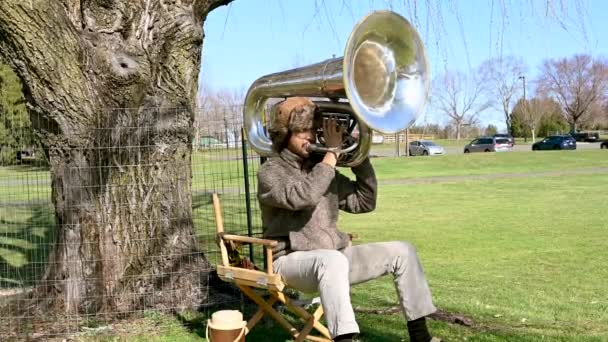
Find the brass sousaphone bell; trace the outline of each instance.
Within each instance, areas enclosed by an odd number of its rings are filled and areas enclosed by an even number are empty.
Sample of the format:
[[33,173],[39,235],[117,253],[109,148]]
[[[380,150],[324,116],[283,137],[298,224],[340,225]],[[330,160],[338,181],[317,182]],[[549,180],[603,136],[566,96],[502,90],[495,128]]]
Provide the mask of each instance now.
[[[369,14],[358,23],[350,34],[343,57],[330,59],[316,64],[264,76],[256,80],[249,88],[244,105],[244,122],[247,139],[255,151],[264,156],[273,155],[272,143],[264,126],[264,116],[266,104],[269,99],[299,96],[328,99],[323,101],[315,101],[324,115],[340,113],[350,116],[358,127],[359,138],[346,139],[338,165],[352,167],[362,162],[368,155],[371,145],[372,129],[387,134],[399,132],[411,125],[424,110],[429,90],[429,68],[423,44],[417,32],[405,18],[391,11],[376,11]],[[325,151],[321,143],[310,146],[313,151]],[[352,134],[356,125],[350,125],[347,133]]]

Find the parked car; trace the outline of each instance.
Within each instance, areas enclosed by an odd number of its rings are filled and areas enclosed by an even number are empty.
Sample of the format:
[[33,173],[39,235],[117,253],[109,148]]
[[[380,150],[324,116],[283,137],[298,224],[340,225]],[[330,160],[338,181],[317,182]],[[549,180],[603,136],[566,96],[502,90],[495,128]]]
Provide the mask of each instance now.
[[382,144],[384,141],[384,137],[383,135],[379,135],[376,134],[372,135],[372,144]]
[[577,132],[570,132],[569,135],[573,137],[576,141],[587,142],[595,142],[599,141],[599,133],[597,132],[585,132],[579,131]]
[[565,149],[576,150],[576,140],[572,136],[568,135],[555,135],[553,136],[549,136],[545,138],[541,141],[537,142],[532,145],[532,151],[543,150],[561,150]]
[[514,145],[515,145],[515,141],[514,137],[509,134],[506,134],[498,133],[493,135],[494,138],[504,138],[508,139],[511,144]]
[[464,146],[464,153],[479,152],[507,152],[512,151],[513,144],[506,138],[484,137],[479,138],[475,139],[468,144]]
[[36,161],[36,156],[33,150],[19,150],[17,151],[16,152],[16,160],[21,163],[31,163],[35,161]]
[[420,155],[424,156],[431,155],[437,155],[444,154],[444,148],[438,145],[431,141],[427,140],[416,140],[409,143],[409,156],[416,156]]
[[600,145],[600,148],[603,149],[608,149],[608,140],[603,141]]

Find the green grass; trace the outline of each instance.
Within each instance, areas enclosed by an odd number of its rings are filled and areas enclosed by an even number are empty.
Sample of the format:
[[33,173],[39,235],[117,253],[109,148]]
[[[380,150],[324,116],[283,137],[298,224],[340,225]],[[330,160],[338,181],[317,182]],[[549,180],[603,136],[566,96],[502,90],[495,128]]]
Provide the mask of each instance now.
[[[562,151],[557,153],[553,151],[498,153],[435,156],[431,158],[377,158],[372,160],[379,180],[420,178],[425,177],[450,176],[479,175],[534,172],[542,172],[599,168],[608,168],[608,152],[600,150],[585,150],[583,151]],[[348,173],[349,169],[341,171]]]
[[[377,210],[373,214],[359,216],[342,215],[342,226],[359,233],[363,242],[407,239],[417,246],[439,307],[469,315],[477,322],[499,332],[466,330],[435,323],[435,328],[449,340],[465,336],[486,340],[501,339],[501,335],[508,336],[508,340],[533,340],[543,335],[553,338],[588,340],[593,337],[608,338],[605,323],[608,319],[608,303],[605,298],[608,263],[603,256],[608,244],[605,240],[608,226],[603,198],[608,175],[597,174],[572,177],[563,176],[539,178],[463,181],[433,184],[385,186],[381,191]],[[353,301],[363,306],[373,303],[389,303],[395,301],[393,286],[388,278],[353,288]],[[387,327],[401,326],[397,321]],[[369,316],[372,328],[374,316]]]
[[[434,333],[450,341],[514,341],[603,341],[607,339],[608,303],[605,296],[608,265],[605,256],[608,219],[605,215],[605,185],[608,181],[608,175],[600,173],[588,175],[535,177],[531,178],[505,178],[497,180],[472,180],[460,179],[441,183],[406,185],[385,185],[380,189],[377,211],[364,215],[342,215],[340,224],[343,229],[360,234],[357,243],[393,240],[407,240],[416,244],[434,294],[436,305],[442,309],[463,314],[474,319],[475,327],[469,328],[430,320],[430,327]],[[168,332],[113,335],[106,340],[138,341],[146,339],[152,341],[193,341],[202,337],[204,320],[194,313],[184,328],[174,316],[160,315],[159,322]],[[394,315],[357,314],[362,332],[360,341],[407,341],[403,316]],[[391,278],[386,277],[353,287],[352,299],[355,306],[382,309],[394,305],[397,300]],[[289,340],[278,326],[267,327],[263,324],[252,332],[250,340],[279,341]]]
[[[234,158],[241,151],[236,149],[224,150],[195,151],[192,155],[192,164],[193,176],[192,181],[193,191],[207,191],[209,186],[214,185],[223,188],[229,187],[234,188],[243,187],[243,161]],[[26,165],[20,166],[0,167],[0,206],[17,202],[24,202],[51,203],[51,181],[48,169]],[[259,165],[259,158],[251,158],[249,162],[249,173],[251,180],[255,179],[255,173]]]
[[[201,190],[208,190],[204,188],[213,185],[224,188],[229,187],[243,187],[243,161],[235,158],[240,151],[232,149],[224,152],[224,150],[220,151],[215,150],[207,151],[197,151],[192,154],[192,166],[193,174],[192,185],[194,191]],[[255,179],[256,171],[259,165],[259,159],[257,156],[248,160],[249,175],[251,179]]]
[[[608,218],[606,214],[606,194],[608,155],[603,151],[590,150],[571,152],[529,152],[443,156],[432,158],[378,158],[373,160],[381,184],[376,212],[363,215],[341,214],[340,226],[343,230],[360,234],[356,243],[393,240],[408,240],[416,245],[433,292],[436,305],[442,309],[463,314],[473,319],[475,326],[470,328],[430,320],[431,332],[450,341],[522,341],[608,341],[608,302],[606,298],[608,269],[605,252],[608,248]],[[109,332],[95,333],[87,329],[80,339],[86,341],[199,341],[204,337],[205,315],[193,313],[180,317],[150,312],[141,319],[116,323]],[[407,341],[405,323],[401,315],[358,314],[362,341]],[[394,305],[397,299],[391,278],[385,277],[352,288],[352,301],[357,306],[380,309]],[[227,230],[240,227],[243,208],[239,195],[226,193],[222,197]],[[250,341],[288,341],[280,326],[261,323],[250,335]],[[195,221],[199,224],[213,225],[208,194],[193,197]],[[439,176],[457,176],[432,183],[399,184],[398,179],[418,180]],[[503,175],[494,179],[461,177],[468,175],[496,175]],[[224,167],[233,168],[234,164],[217,162],[218,173]],[[203,237],[204,246],[213,247],[212,237]],[[597,172],[571,174],[567,172],[593,169]],[[536,177],[508,176],[530,172]],[[539,176],[538,172],[566,172]],[[23,212],[23,224],[32,217]]]
[[50,182],[50,176],[48,170],[49,169],[27,165],[19,166],[0,167],[0,206],[14,202],[45,202],[50,201],[50,195],[51,191]]
[[30,286],[36,282],[44,272],[44,265],[50,252],[55,234],[54,225],[54,211],[51,206],[39,205],[7,207],[0,206],[0,287]]

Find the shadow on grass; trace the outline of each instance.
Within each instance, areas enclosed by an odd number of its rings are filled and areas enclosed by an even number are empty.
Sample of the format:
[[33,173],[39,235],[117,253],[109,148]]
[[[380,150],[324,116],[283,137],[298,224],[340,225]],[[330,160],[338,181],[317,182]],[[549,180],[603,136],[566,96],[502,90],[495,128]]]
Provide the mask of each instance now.
[[[510,341],[525,342],[558,341],[569,342],[606,341],[608,336],[604,333],[579,333],[568,329],[567,324],[559,324],[552,329],[546,330],[541,327],[512,325],[466,327],[431,320],[429,323],[431,332],[445,341],[482,341],[487,342]],[[120,341],[194,341],[205,340],[206,322],[211,313],[192,312],[169,316],[161,314],[150,313],[146,316],[153,319],[144,320],[131,320],[132,327],[126,333],[119,331],[102,336],[83,338],[83,342]],[[402,315],[367,315],[356,315],[362,332],[355,341],[364,342],[410,342]],[[273,342],[294,341],[278,324],[268,319],[263,319],[247,336],[247,341],[268,341]],[[214,308],[209,312],[214,312],[221,309],[239,309],[237,303],[235,307],[228,306]],[[254,313],[247,311],[245,317],[249,318]]]
[[[276,322],[266,315],[247,335],[247,341],[293,341],[293,338]],[[362,333],[358,336],[360,341],[404,341],[406,337],[405,323],[403,323],[403,334],[401,335],[395,332],[394,329],[386,329],[384,324],[372,324],[368,321],[360,324]],[[213,308],[208,314],[201,313],[191,316],[176,315],[176,319],[191,333],[203,339],[206,337],[207,319],[210,318],[212,313],[219,310],[244,310],[237,305],[232,306],[226,305],[227,306]],[[247,305],[244,311],[244,316],[245,320],[253,316],[257,308],[251,305]],[[297,322],[297,318],[287,313],[286,317],[289,322],[298,328],[302,326],[302,322]],[[320,336],[315,330],[312,335]]]
[[3,207],[0,216],[0,288],[11,288],[32,286],[43,274],[49,254],[53,246],[55,235],[54,208],[50,205],[31,205],[25,206]]

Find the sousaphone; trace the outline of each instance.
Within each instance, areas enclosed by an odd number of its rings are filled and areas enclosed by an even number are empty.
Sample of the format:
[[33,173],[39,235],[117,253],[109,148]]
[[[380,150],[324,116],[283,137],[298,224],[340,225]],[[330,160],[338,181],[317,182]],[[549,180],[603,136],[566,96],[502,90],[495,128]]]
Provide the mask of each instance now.
[[[338,116],[347,129],[338,165],[352,167],[362,162],[368,155],[371,145],[372,129],[385,134],[396,133],[409,127],[424,110],[429,90],[429,68],[423,44],[417,32],[405,18],[391,11],[375,11],[364,17],[353,29],[346,45],[343,57],[330,59],[316,64],[264,76],[258,79],[250,86],[245,101],[243,113],[246,136],[253,149],[262,156],[269,156],[273,154],[272,144],[264,124],[270,121],[264,117],[268,100],[296,96],[310,97],[321,100],[315,101],[324,115]],[[322,143],[310,145],[312,151],[326,151]]]

